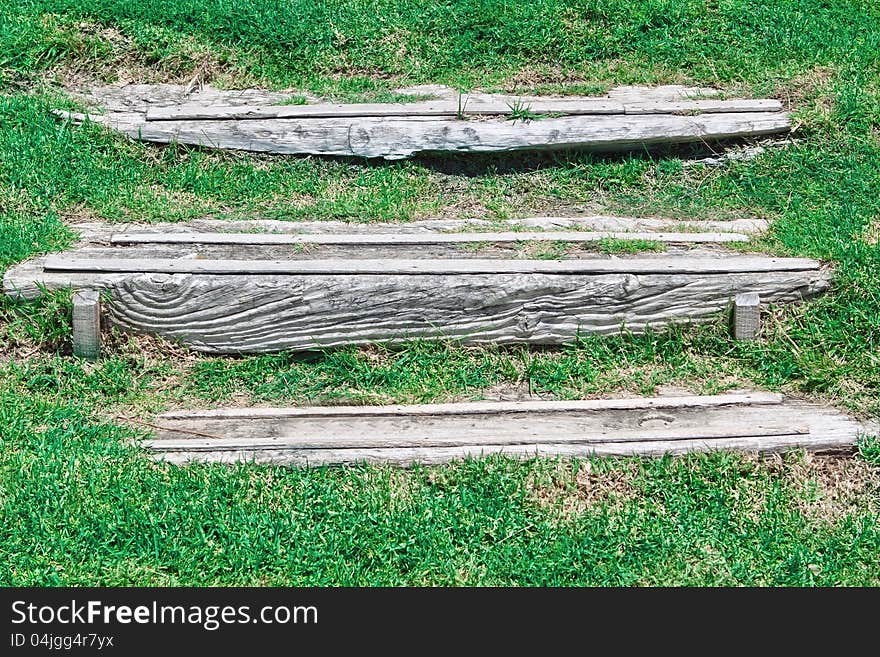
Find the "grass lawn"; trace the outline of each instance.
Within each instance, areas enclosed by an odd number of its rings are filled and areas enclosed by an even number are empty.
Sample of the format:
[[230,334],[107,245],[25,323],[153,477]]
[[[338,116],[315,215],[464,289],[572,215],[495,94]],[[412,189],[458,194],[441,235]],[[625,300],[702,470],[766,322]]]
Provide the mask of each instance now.
[[[497,584],[502,585],[879,585],[880,572],[880,441],[868,436],[853,456],[787,455],[777,459],[718,453],[677,458],[514,461],[502,458],[409,470],[374,467],[299,470],[246,466],[174,467],[152,463],[130,440],[141,434],[121,422],[170,407],[240,403],[425,402],[480,398],[508,390],[561,399],[626,391],[649,394],[666,385],[704,393],[754,386],[833,403],[863,418],[880,418],[880,5],[873,1],[691,0],[448,0],[339,0],[327,3],[296,0],[17,0],[0,6],[0,270],[38,253],[64,248],[72,237],[64,224],[75,221],[179,221],[202,216],[405,221],[429,216],[502,218],[587,211],[693,219],[756,216],[773,221],[760,247],[765,252],[821,258],[837,268],[833,291],[802,306],[773,309],[760,343],[734,344],[721,323],[639,335],[588,339],[562,349],[466,347],[445,343],[239,358],[209,358],[149,339],[115,336],[100,363],[87,364],[70,357],[69,299],[62,293],[32,304],[0,300],[0,585],[226,584],[297,585]],[[719,87],[736,94],[779,97],[794,111],[795,133],[755,157],[717,167],[684,165],[686,151],[605,157],[569,153],[546,156],[469,157],[385,163],[224,153],[135,143],[91,125],[75,127],[55,119],[49,110],[72,103],[64,88],[91,82],[192,82],[234,87],[257,85],[344,100],[388,100],[398,88],[427,83],[528,93],[596,93],[616,84],[684,83]]]

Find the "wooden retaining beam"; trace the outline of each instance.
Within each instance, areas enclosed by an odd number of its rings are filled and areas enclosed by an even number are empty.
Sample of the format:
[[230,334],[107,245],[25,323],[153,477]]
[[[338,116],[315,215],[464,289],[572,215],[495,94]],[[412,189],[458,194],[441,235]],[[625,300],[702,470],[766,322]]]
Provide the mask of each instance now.
[[[161,235],[152,227],[132,229],[94,225],[83,230],[83,242],[64,254],[37,257],[8,270],[3,283],[8,294],[32,299],[46,288],[102,289],[106,297],[105,317],[109,324],[132,332],[156,334],[207,353],[260,353],[288,349],[300,350],[377,342],[400,343],[415,339],[454,339],[469,343],[503,343],[562,344],[582,334],[611,334],[624,330],[638,332],[672,323],[712,321],[737,294],[756,293],[768,303],[797,301],[825,290],[831,274],[815,260],[731,254],[704,248],[616,257],[589,252],[556,260],[535,259],[508,247],[526,236],[526,242],[551,242],[550,236],[580,237],[569,231],[498,231],[486,233],[438,231],[430,221],[397,234],[360,227],[363,233],[332,231],[325,233],[287,232],[220,232],[221,223],[202,222],[198,228],[171,226]],[[247,226],[275,230],[276,222],[249,222]]]
[[783,399],[768,392],[720,395],[571,401],[481,402],[417,406],[220,409],[204,411],[172,411],[155,419],[156,435],[142,443],[157,459],[178,463],[193,461],[222,462],[248,461],[299,466],[350,464],[364,462],[397,465],[444,463],[454,459],[499,454],[525,458],[537,456],[648,455],[729,449],[763,452],[803,448],[819,451],[845,449],[856,443],[863,426],[833,409]]
[[705,92],[717,96],[716,90],[697,90],[680,87],[616,89],[601,97],[522,97],[473,93],[457,97],[444,90],[440,99],[413,103],[357,104],[320,103],[301,105],[277,104],[284,96],[252,89],[247,93],[214,91],[189,95],[185,90],[139,85],[126,98],[124,90],[95,89],[85,100],[105,105],[106,113],[89,115],[60,111],[56,115],[78,122],[98,122],[139,140],[261,152],[397,159],[428,153],[486,153],[527,150],[584,149],[606,151],[624,150],[660,144],[703,142],[787,132],[791,124],[778,99],[727,99],[696,97]]
[[309,119],[266,119],[258,121],[217,120],[175,121],[147,121],[142,114],[117,114],[89,115],[59,111],[60,116],[78,123],[89,121],[102,124],[142,141],[281,154],[306,154],[398,160],[421,154],[452,152],[461,153],[489,153],[543,150],[581,150],[614,151],[666,144],[680,144],[762,136],[787,132],[791,128],[787,114],[778,112],[709,113],[693,115],[674,114],[569,116],[531,121],[512,121],[500,120],[468,121],[439,117],[372,117]]
[[[513,220],[457,219],[432,219],[398,223],[367,223],[332,221],[223,220],[201,219],[187,223],[153,224],[119,224],[85,223],[72,226],[80,235],[80,243],[71,253],[92,258],[173,258],[226,259],[243,257],[263,260],[286,259],[443,258],[523,257],[516,251],[543,243],[559,243],[570,253],[604,235],[616,240],[647,240],[675,246],[739,241],[766,230],[766,221],[750,218],[705,221],[601,216],[577,217],[533,217]],[[98,283],[94,274],[48,271],[43,266],[45,257],[38,257],[9,268],[4,277],[4,289],[7,295],[28,299],[40,297],[42,284],[51,289],[73,287],[104,287],[125,276],[105,275]],[[523,240],[493,242],[485,241],[488,236]],[[562,241],[564,237],[579,237],[576,241]],[[680,236],[683,242],[666,241]]]
[[401,342],[417,338],[452,338],[468,342],[559,344],[571,341],[579,334],[620,332],[621,328],[636,332],[674,322],[707,320],[727,307],[730,298],[743,291],[758,292],[770,302],[800,300],[827,287],[827,275],[815,261],[744,256],[705,258],[683,257],[645,257],[557,261],[481,259],[459,260],[363,260],[219,261],[192,259],[93,259],[51,256],[45,259],[45,272],[52,276],[88,276],[109,291],[108,318],[113,324],[134,332],[154,333],[210,353],[250,353],[380,342]]

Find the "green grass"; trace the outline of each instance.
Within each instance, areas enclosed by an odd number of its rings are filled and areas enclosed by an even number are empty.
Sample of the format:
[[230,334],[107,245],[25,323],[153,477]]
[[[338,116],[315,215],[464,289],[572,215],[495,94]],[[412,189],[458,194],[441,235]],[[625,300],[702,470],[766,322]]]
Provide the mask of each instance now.
[[[655,460],[619,459],[576,463],[495,459],[407,471],[370,467],[292,471],[252,466],[178,468],[154,464],[129,441],[138,435],[118,418],[146,419],[161,408],[230,403],[424,402],[471,398],[507,389],[563,399],[627,390],[648,394],[667,384],[707,393],[751,385],[829,401],[870,419],[880,416],[880,10],[875,2],[700,2],[684,0],[561,2],[276,1],[19,0],[0,9],[0,271],[37,253],[61,249],[74,239],[66,224],[75,221],[181,221],[200,216],[403,221],[437,215],[499,219],[583,210],[694,219],[751,215],[772,220],[772,231],[759,245],[765,252],[822,258],[836,269],[834,289],[803,306],[774,309],[759,343],[732,343],[721,324],[579,341],[562,349],[467,347],[446,343],[225,359],[195,356],[171,345],[116,335],[96,365],[70,358],[69,295],[55,294],[37,303],[0,302],[0,584],[690,584],[878,585],[880,442],[868,439],[853,457],[769,460],[726,454]],[[51,108],[71,105],[59,83],[126,80],[266,86],[336,99],[387,102],[423,99],[393,91],[401,86],[425,84],[544,93],[597,93],[619,83],[681,83],[722,87],[733,94],[776,95],[792,105],[798,127],[791,144],[721,167],[682,166],[690,149],[609,157],[579,154],[427,159],[392,164],[223,153],[132,143],[93,125],[77,127],[51,117]],[[609,254],[659,247],[611,241],[597,246]]]

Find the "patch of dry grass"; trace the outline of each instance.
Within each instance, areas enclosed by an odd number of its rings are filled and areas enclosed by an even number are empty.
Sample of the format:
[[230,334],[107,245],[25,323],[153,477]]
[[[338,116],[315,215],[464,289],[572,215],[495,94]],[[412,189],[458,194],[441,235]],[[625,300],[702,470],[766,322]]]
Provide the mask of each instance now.
[[797,506],[804,516],[816,522],[832,525],[851,515],[867,512],[880,517],[880,469],[861,459],[835,455],[818,455],[807,452],[795,452],[766,462],[772,470],[794,489]]
[[639,492],[634,484],[639,475],[637,460],[620,460],[609,468],[609,462],[584,460],[576,463],[565,460],[549,463],[547,469],[536,468],[531,472],[526,484],[531,502],[541,508],[557,511],[562,517],[571,518],[599,505],[603,505],[613,511],[618,511],[628,502],[638,497]]

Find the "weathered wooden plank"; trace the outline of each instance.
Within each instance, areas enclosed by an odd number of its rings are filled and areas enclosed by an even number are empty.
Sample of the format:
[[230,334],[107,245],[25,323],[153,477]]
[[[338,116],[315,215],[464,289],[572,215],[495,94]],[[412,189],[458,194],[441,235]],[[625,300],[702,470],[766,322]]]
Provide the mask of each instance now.
[[805,421],[787,407],[779,404],[729,404],[622,409],[604,409],[507,413],[385,414],[318,415],[310,412],[285,417],[261,416],[250,418],[214,417],[170,419],[161,417],[156,420],[157,441],[221,439],[251,444],[272,441],[276,446],[319,445],[326,447],[388,447],[387,440],[406,441],[421,444],[429,440],[446,444],[561,443],[586,439],[600,443],[663,435],[668,439],[685,439],[701,437],[748,436],[756,427],[769,428],[771,434],[805,432]]
[[[40,256],[11,267],[4,275],[4,290],[7,295],[27,299],[33,299],[41,296],[43,287],[50,290],[70,288],[92,288],[99,289],[109,287],[128,277],[129,273],[104,273],[80,271],[45,270],[46,256]],[[93,256],[103,259],[130,259],[124,256],[146,256],[143,252],[89,246],[80,248],[73,253],[83,256]],[[297,254],[287,253],[285,258],[310,258],[314,260],[321,259],[314,257],[322,255],[306,252]],[[653,254],[651,259],[680,258],[682,254]],[[89,227],[90,239],[95,240],[103,239],[100,231]],[[362,247],[357,254],[346,253],[345,257],[349,259],[369,252],[369,247]],[[247,249],[249,247],[226,247],[216,246],[209,249],[202,247],[199,252],[227,248]],[[171,257],[173,253],[154,250],[153,256],[158,252],[164,257]],[[186,257],[187,253],[174,250],[173,257]],[[260,253],[249,255],[255,258],[267,255],[261,249]],[[489,255],[501,255],[484,250],[480,252]],[[375,256],[384,256],[397,255],[375,253]],[[104,238],[109,239],[109,234],[104,233]],[[477,259],[479,253],[471,254]],[[444,258],[451,254],[443,253]],[[434,254],[435,258],[441,254]]]
[[407,467],[415,464],[426,465],[439,465],[458,460],[482,458],[493,455],[524,459],[547,457],[588,458],[598,456],[655,456],[684,454],[689,452],[734,451],[765,453],[781,452],[804,448],[813,451],[834,451],[851,447],[854,443],[851,439],[829,438],[817,440],[799,435],[792,436],[735,438],[713,441],[695,440],[594,444],[485,445],[457,447],[372,449],[266,450],[207,451],[201,452],[188,451],[155,453],[156,460],[182,465],[192,462],[231,463],[247,463],[301,467],[335,466],[367,464]]
[[[538,411],[505,412],[491,409],[492,402],[472,402],[462,404],[466,412],[422,413],[410,412],[405,405],[401,413],[379,407],[363,407],[364,411],[341,414],[319,413],[326,407],[304,407],[299,414],[275,415],[255,412],[266,409],[242,409],[241,416],[234,414],[234,409],[215,409],[201,414],[182,412],[156,418],[157,427],[161,427],[155,439],[216,438],[249,440],[320,441],[331,435],[339,447],[371,437],[376,442],[371,446],[384,446],[385,439],[457,441],[499,444],[509,439],[519,442],[559,442],[556,437],[599,436],[608,434],[645,435],[656,430],[676,430],[680,437],[705,431],[718,435],[741,429],[744,436],[755,427],[776,427],[796,433],[805,425],[815,426],[815,413],[811,413],[809,421],[791,402],[759,403],[735,403],[736,395],[731,395],[730,399],[696,405],[665,404],[662,398],[637,398],[628,405],[602,407],[600,399],[595,408],[543,408]],[[471,404],[483,407],[483,412],[468,412]]]
[[155,420],[169,427],[143,443],[159,459],[177,463],[192,461],[236,462],[245,461],[301,466],[350,464],[364,462],[401,465],[442,463],[456,459],[497,454],[526,458],[537,456],[648,455],[726,449],[765,452],[801,448],[818,451],[851,448],[865,427],[835,410],[798,401],[782,401],[780,396],[766,393],[735,393],[725,395],[566,401],[506,402],[474,402],[440,405],[432,413],[430,405],[374,407],[263,409],[221,409],[168,412]]
[[560,241],[576,243],[593,242],[609,239],[630,241],[637,240],[647,240],[668,243],[716,243],[749,241],[749,236],[742,233],[696,233],[577,231],[522,231],[516,232],[446,233],[421,234],[417,233],[335,233],[301,234],[189,232],[167,233],[137,233],[129,232],[113,234],[110,239],[111,245],[152,244],[214,244],[237,245],[399,245],[403,246],[424,245],[535,242]]
[[737,405],[766,405],[781,404],[784,398],[781,394],[758,391],[742,393],[728,393],[716,395],[692,395],[573,400],[482,401],[432,404],[364,406],[259,407],[243,407],[212,409],[167,411],[157,416],[161,420],[236,420],[255,419],[369,417],[390,416],[411,417],[415,416],[472,415],[493,415],[560,413],[571,413],[593,411],[639,410],[697,408]]
[[734,297],[732,312],[732,331],[734,339],[744,341],[754,340],[757,336],[760,326],[760,296],[756,293],[740,293]]
[[467,219],[430,219],[401,222],[313,221],[290,221],[261,219],[233,220],[205,218],[183,223],[145,224],[135,223],[126,224],[86,223],[72,224],[71,228],[81,234],[83,241],[107,242],[115,235],[162,232],[163,234],[196,232],[215,233],[256,232],[278,234],[360,234],[387,233],[512,232],[641,232],[645,233],[666,232],[691,234],[704,232],[735,233],[750,235],[765,232],[768,227],[768,221],[755,218],[736,218],[728,220],[699,220],[649,217],[624,217],[599,215],[575,217],[530,217],[509,220]]
[[77,290],[73,296],[72,327],[73,355],[89,360],[96,360],[100,357],[101,343],[101,321],[100,294],[96,289]]
[[[251,461],[292,465],[337,465],[364,462],[401,465],[443,463],[454,459],[499,454],[525,458],[537,456],[647,455],[728,449],[763,452],[802,448],[818,451],[851,448],[865,427],[833,409],[797,401],[769,404],[731,403],[663,408],[658,398],[631,401],[632,409],[557,410],[546,413],[484,413],[476,422],[474,415],[448,414],[403,415],[378,412],[361,415],[318,415],[306,408],[301,416],[249,418],[231,416],[190,418],[180,421],[165,416],[156,421],[172,424],[171,431],[160,430],[156,438],[142,442],[158,458],[181,464],[191,460],[224,462]],[[213,435],[198,435],[192,427]]]
[[90,120],[107,125],[139,140],[283,154],[308,154],[398,159],[422,153],[447,152],[500,152],[526,150],[571,149],[615,150],[669,143],[702,142],[786,132],[790,126],[788,115],[779,112],[708,113],[692,116],[662,114],[649,116],[625,115],[550,118],[536,121],[461,121],[452,119],[416,117],[237,121],[233,120],[171,121],[145,121],[143,114],[131,113],[87,116],[59,111],[60,115],[76,121]]
[[[767,230],[769,224],[766,220],[751,218],[741,218],[726,220],[695,220],[646,217],[622,217],[597,215],[578,217],[531,217],[507,220],[465,219],[431,219],[406,222],[376,222],[241,220],[236,221],[205,219],[194,220],[188,224],[175,224],[163,225],[163,230],[214,232],[231,232],[254,231],[285,233],[350,233],[367,234],[375,232],[403,232],[407,233],[481,231],[563,231],[654,232],[728,232],[748,234],[762,233]],[[155,231],[155,225],[131,225],[126,231]],[[120,227],[107,225],[108,232],[119,231]]]
[[702,99],[696,100],[640,101],[623,101],[624,112],[629,115],[646,115],[672,113],[694,114],[703,113],[771,112],[781,112],[783,108],[782,103],[775,99],[735,99],[731,100]]
[[[461,107],[455,101],[437,101],[406,103],[351,104],[264,105],[230,106],[190,103],[180,106],[149,108],[146,113],[146,121],[237,120],[270,119],[338,118],[395,117],[447,117],[491,115],[509,115],[513,110],[512,103],[486,101],[463,98]],[[624,107],[622,103],[606,99],[594,98],[577,101],[554,99],[538,103],[529,103],[530,110],[537,113],[594,114],[624,114]],[[765,111],[764,106],[758,106],[757,111]],[[743,111],[756,111],[754,107]]]
[[[321,261],[368,261],[385,260],[484,259],[503,260],[533,258],[542,252],[542,243],[526,242],[484,243],[419,244],[413,245],[355,245],[312,244],[292,245],[201,244],[139,244],[122,247],[86,246],[78,248],[70,254],[78,258],[123,260],[187,259],[218,261],[235,260],[258,261],[298,261],[302,260]],[[601,254],[594,249],[595,243],[586,242],[572,243],[551,242],[553,259],[604,258],[611,259],[610,255]],[[691,255],[718,255],[718,251],[704,250],[695,251],[695,245],[683,245],[667,244],[667,251],[650,251],[655,256],[680,255],[685,252]]]
[[125,330],[157,334],[209,353],[268,352],[284,349],[306,349],[377,342],[399,343],[418,338],[451,338],[469,342],[557,344],[571,341],[579,334],[613,334],[625,327],[635,333],[670,323],[708,321],[724,310],[735,293],[754,290],[769,302],[796,301],[827,288],[827,276],[822,271],[811,271],[682,275],[616,274],[592,275],[526,274],[406,275],[358,275],[278,276],[134,274],[109,287],[108,315],[111,322]]
[[536,114],[593,115],[618,114],[658,114],[682,112],[775,112],[783,110],[781,103],[774,99],[742,99],[660,100],[646,99],[623,102],[600,97],[575,99],[557,98],[516,98],[496,100],[479,98],[471,98],[464,96],[461,102],[447,100],[409,103],[272,105],[221,105],[205,103],[188,103],[183,105],[149,108],[146,113],[146,121],[288,119],[362,117],[410,117],[414,116],[445,117],[500,115],[511,115],[518,106]]
[[102,274],[67,272],[46,272],[43,266],[45,258],[41,256],[16,265],[7,270],[3,279],[4,293],[10,297],[28,300],[38,298],[43,295],[43,290],[78,289],[103,289],[111,286],[127,278],[130,274]]
[[625,85],[609,89],[606,95],[609,98],[623,102],[677,101],[710,98],[718,97],[722,92],[721,90],[707,87],[692,87],[681,85]]
[[[690,440],[711,441],[738,438],[752,438],[790,436],[803,436],[810,433],[807,426],[760,425],[748,427],[733,424],[725,426],[665,428],[661,429],[613,430],[601,432],[545,433],[546,429],[537,425],[531,435],[497,433],[466,436],[456,435],[432,435],[416,438],[392,435],[380,436],[365,433],[357,437],[331,435],[311,436],[287,435],[280,437],[225,437],[209,438],[194,436],[195,432],[167,427],[160,427],[166,434],[163,439],[145,441],[142,445],[156,452],[243,450],[279,449],[304,450],[332,449],[460,447],[480,445],[537,445],[549,443],[555,445],[586,444],[594,443],[605,444],[631,442],[660,442]],[[179,438],[170,437],[177,433]]]
[[437,276],[471,274],[701,274],[792,272],[818,271],[821,266],[818,261],[805,258],[783,258],[759,256],[675,257],[600,258],[569,260],[432,259],[418,260],[407,259],[351,260],[215,260],[159,258],[139,259],[77,257],[75,253],[71,255],[46,256],[43,266],[46,271],[55,272],[202,274],[227,275],[257,274],[276,275],[433,275]]

